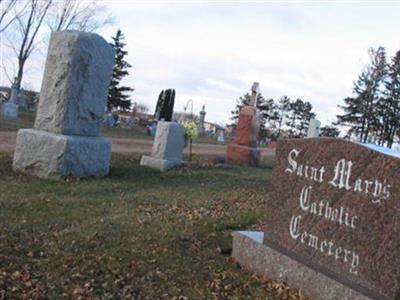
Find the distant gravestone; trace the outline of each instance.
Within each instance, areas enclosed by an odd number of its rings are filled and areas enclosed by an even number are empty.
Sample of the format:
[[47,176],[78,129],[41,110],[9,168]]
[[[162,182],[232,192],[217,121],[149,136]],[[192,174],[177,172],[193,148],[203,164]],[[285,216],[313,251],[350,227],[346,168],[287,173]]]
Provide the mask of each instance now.
[[14,170],[45,178],[52,178],[56,179],[68,176],[86,177],[93,176],[103,176],[108,174],[111,151],[111,143],[100,136],[108,88],[114,63],[114,51],[103,38],[96,34],[73,31],[54,32],[51,37],[34,128],[19,130],[13,164]]
[[199,117],[198,130],[200,135],[204,135],[205,131],[205,125],[204,127],[206,113],[205,109],[205,105],[203,105],[199,115]]
[[278,146],[270,197],[267,209],[265,232],[235,232],[233,255],[240,263],[275,280],[284,280],[290,285],[301,289],[304,294],[312,299],[386,299],[397,300],[400,296],[400,154],[386,149],[358,144],[343,140],[324,139],[280,140]]
[[1,104],[1,109],[2,117],[6,119],[16,119],[18,116],[18,105],[14,103],[10,102],[5,102]]
[[312,118],[309,123],[309,125],[307,133],[307,138],[314,138],[319,137],[320,132],[321,122],[318,120],[314,118]]
[[[11,103],[18,104],[19,92],[18,85],[14,82],[11,87],[10,97],[8,101]],[[15,80],[16,82],[16,79]]]
[[159,121],[157,125],[157,128],[154,140],[152,154],[151,156],[142,156],[140,164],[146,166],[157,169],[162,171],[167,170],[179,165],[183,164],[183,150],[185,142],[185,131],[183,127],[177,123],[173,122]]
[[251,91],[250,103],[242,108],[240,112],[234,140],[233,143],[229,144],[227,148],[227,161],[232,164],[257,166],[259,164],[260,156],[260,151],[258,147],[258,135],[260,126],[259,119],[259,112],[256,106],[256,102],[259,91],[259,84],[254,81]]
[[14,82],[11,87],[10,97],[9,97],[8,101],[3,103],[1,106],[1,114],[3,118],[8,119],[17,119],[18,117],[18,88],[17,86]]

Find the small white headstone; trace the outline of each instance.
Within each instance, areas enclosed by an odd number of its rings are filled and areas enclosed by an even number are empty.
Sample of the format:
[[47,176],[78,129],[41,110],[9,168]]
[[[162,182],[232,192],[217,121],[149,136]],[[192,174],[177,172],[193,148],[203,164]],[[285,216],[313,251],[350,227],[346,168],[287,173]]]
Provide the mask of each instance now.
[[321,123],[319,120],[312,118],[310,121],[307,134],[307,138],[314,138],[319,137],[320,130],[321,124]]

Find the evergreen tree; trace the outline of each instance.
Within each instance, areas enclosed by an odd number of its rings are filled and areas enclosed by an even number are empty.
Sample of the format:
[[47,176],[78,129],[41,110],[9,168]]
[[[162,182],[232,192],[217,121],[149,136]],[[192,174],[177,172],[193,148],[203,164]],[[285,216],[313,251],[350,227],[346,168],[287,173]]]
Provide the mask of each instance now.
[[112,37],[113,43],[109,44],[114,48],[115,54],[115,64],[113,70],[111,82],[109,88],[108,98],[107,102],[107,106],[108,110],[115,108],[126,110],[130,109],[131,105],[130,96],[126,94],[134,90],[131,87],[121,86],[120,83],[123,78],[129,74],[128,70],[132,66],[123,59],[128,52],[125,50],[123,50],[126,44],[123,42],[124,36],[120,30],[118,30],[115,37]]
[[[272,111],[273,111],[274,103],[273,99],[266,100],[261,94],[257,94],[256,106],[260,113],[260,137],[263,138],[267,136],[267,133],[265,125],[269,121],[273,118]],[[235,123],[231,125],[236,125],[238,120],[241,109],[246,105],[250,104],[250,95],[251,94],[247,93],[242,96],[236,101],[237,103],[235,109],[231,112],[232,116],[231,119]]]
[[[249,93],[246,93],[237,100],[236,101],[236,105],[235,109],[231,111],[232,116],[231,119],[235,123],[237,123],[239,116],[241,110],[244,106],[249,105],[250,101],[251,98]],[[262,114],[261,110],[265,108],[265,101],[264,97],[260,94],[258,94],[257,97],[256,102],[256,106],[260,111]]]
[[285,120],[288,116],[288,113],[290,109],[290,105],[291,101],[289,97],[285,96],[282,96],[278,101],[275,112],[274,113],[276,117],[277,123],[277,135],[278,139],[281,133],[282,125],[284,125]]
[[286,124],[289,128],[289,136],[293,138],[304,137],[307,133],[308,126],[311,118],[315,117],[315,113],[312,112],[312,104],[309,102],[305,102],[301,99],[297,99],[293,102],[289,102],[287,118]]
[[392,147],[396,135],[399,136],[400,132],[400,52],[399,50],[392,59],[391,63],[388,67],[388,75],[387,80],[385,83],[386,92],[385,103],[385,116],[386,116],[384,124],[384,140],[387,144],[388,147]]
[[344,115],[338,115],[338,124],[345,125],[350,127],[348,134],[354,133],[359,136],[359,140],[366,143],[370,136],[376,136],[380,134],[382,124],[379,111],[382,107],[382,88],[386,74],[386,50],[382,47],[380,47],[376,50],[372,48],[369,51],[371,62],[364,70],[358,78],[354,85],[353,93],[355,94],[355,97],[349,97],[344,100],[345,104],[346,105],[340,106],[344,111]]
[[303,137],[307,135],[308,128],[309,126],[310,120],[316,116],[312,111],[312,105],[311,103],[306,101],[307,102],[302,102],[300,107],[298,108],[300,109],[298,113],[298,123],[296,127],[298,131],[298,136]]
[[335,138],[339,136],[340,132],[335,126],[331,125],[332,126],[327,125],[323,127],[321,127],[320,137],[330,137]]
[[300,102],[303,102],[299,99],[295,100],[297,101],[293,101],[289,102],[288,112],[287,117],[286,123],[285,124],[288,128],[289,137],[293,137],[292,138],[296,136],[296,132],[295,130],[296,126],[296,122],[298,118],[297,113],[298,115],[299,110]]

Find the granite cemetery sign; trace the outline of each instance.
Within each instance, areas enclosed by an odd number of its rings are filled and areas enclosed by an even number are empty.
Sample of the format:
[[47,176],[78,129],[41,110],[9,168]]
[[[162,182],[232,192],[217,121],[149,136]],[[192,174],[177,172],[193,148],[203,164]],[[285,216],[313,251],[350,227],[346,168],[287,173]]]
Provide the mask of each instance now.
[[[276,163],[273,177],[271,198],[268,208],[265,232],[263,236],[263,248],[283,254],[279,265],[279,273],[289,277],[288,281],[300,288],[313,299],[399,299],[400,283],[400,157],[393,153],[383,153],[376,148],[336,139],[306,139],[302,140],[283,140],[278,143]],[[289,270],[294,266],[289,264],[284,271],[285,260],[292,260],[300,266],[306,266],[316,274],[306,280],[302,279],[301,271]],[[234,249],[236,257],[241,260],[240,251]],[[313,277],[316,282],[309,282]],[[270,275],[267,269],[265,275]],[[327,277],[326,281],[320,279]]]

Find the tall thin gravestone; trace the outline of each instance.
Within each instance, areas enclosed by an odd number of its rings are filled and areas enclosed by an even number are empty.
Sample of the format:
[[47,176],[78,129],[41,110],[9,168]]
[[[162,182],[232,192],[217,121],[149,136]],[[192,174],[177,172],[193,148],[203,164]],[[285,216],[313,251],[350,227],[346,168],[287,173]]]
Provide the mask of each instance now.
[[204,135],[205,131],[205,125],[204,127],[206,113],[205,109],[205,105],[203,105],[199,115],[198,132],[199,130],[200,135]]
[[109,141],[100,136],[102,121],[105,111],[106,99],[114,62],[114,51],[103,38],[96,34],[73,31],[54,32],[51,37],[34,128],[19,130],[13,164],[14,170],[41,177],[57,179],[69,176],[83,177],[96,176],[108,175],[111,152],[111,145]]
[[258,142],[258,135],[260,126],[259,121],[259,113],[256,107],[256,103],[259,92],[259,84],[255,81],[251,89],[251,94],[250,103],[242,108],[239,115],[239,119],[236,131],[234,142],[227,146],[227,161],[233,164],[257,166],[259,163],[260,155],[260,151],[257,144]]

